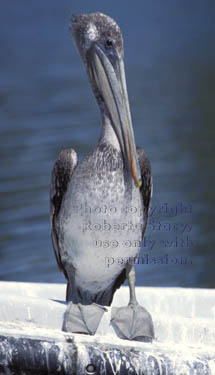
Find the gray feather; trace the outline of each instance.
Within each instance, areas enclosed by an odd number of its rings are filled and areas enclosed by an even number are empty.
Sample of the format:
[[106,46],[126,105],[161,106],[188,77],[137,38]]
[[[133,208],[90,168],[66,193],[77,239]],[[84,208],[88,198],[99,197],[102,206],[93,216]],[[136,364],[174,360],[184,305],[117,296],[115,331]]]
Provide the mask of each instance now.
[[66,149],[61,151],[55,163],[52,171],[51,184],[50,198],[51,220],[51,236],[57,262],[60,270],[64,272],[65,276],[67,277],[66,273],[63,267],[61,260],[60,250],[58,241],[59,235],[58,217],[62,204],[63,199],[67,190],[68,184],[70,180],[77,165],[77,156],[76,152],[72,149]]
[[142,148],[137,147],[137,154],[141,172],[142,184],[140,191],[142,198],[143,207],[144,213],[144,219],[145,225],[143,229],[142,236],[143,237],[147,223],[147,222],[152,194],[152,181],[151,168],[149,160],[146,154]]

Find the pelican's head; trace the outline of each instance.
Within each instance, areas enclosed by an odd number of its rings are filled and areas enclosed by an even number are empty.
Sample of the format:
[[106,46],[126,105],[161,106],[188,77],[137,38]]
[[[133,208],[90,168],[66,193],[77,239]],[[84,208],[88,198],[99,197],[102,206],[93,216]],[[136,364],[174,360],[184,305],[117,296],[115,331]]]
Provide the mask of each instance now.
[[93,13],[91,14],[85,14],[75,15],[72,17],[71,28],[73,37],[78,50],[89,74],[90,80],[99,103],[105,110],[108,115],[119,142],[122,154],[127,167],[130,171],[137,187],[141,187],[141,176],[139,164],[137,158],[136,148],[131,117],[127,92],[123,58],[123,38],[119,27],[113,19],[101,13]]

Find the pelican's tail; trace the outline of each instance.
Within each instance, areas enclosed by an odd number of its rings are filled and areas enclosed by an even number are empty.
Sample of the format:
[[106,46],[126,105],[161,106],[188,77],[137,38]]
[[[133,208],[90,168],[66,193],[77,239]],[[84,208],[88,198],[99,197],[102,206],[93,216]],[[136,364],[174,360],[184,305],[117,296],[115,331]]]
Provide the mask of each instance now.
[[110,306],[112,302],[115,291],[123,284],[126,278],[126,271],[124,268],[123,270],[118,276],[115,280],[114,283],[104,290],[99,291],[96,295],[92,293],[87,290],[84,290],[80,287],[75,286],[77,285],[72,285],[68,281],[67,287],[66,298],[67,302],[71,301],[74,303],[80,303],[83,305],[89,305],[93,303],[94,303],[105,306]]

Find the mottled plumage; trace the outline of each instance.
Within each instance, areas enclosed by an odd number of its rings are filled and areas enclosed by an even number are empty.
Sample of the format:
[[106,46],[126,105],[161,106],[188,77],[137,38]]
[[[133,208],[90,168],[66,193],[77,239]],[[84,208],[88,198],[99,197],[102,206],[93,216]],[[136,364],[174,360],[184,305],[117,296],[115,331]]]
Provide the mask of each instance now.
[[[89,310],[83,310],[83,305],[89,305],[95,302],[100,305],[110,305],[115,291],[127,278],[129,283],[130,291],[130,303],[121,313],[125,315],[123,326],[128,326],[129,333],[124,333],[125,338],[136,337],[139,328],[135,329],[134,319],[148,322],[140,335],[153,337],[153,328],[150,315],[145,310],[137,304],[134,288],[134,271],[128,260],[137,257],[141,247],[141,243],[146,226],[151,195],[151,171],[150,164],[143,150],[136,149],[127,93],[123,59],[123,41],[121,32],[117,24],[111,18],[100,13],[93,14],[73,16],[71,28],[74,40],[85,66],[94,93],[101,112],[102,122],[102,131],[98,142],[94,150],[85,158],[81,162],[77,162],[76,152],[72,149],[67,149],[61,152],[53,168],[51,190],[51,214],[52,236],[53,245],[58,265],[67,279],[67,301],[72,301],[71,308],[65,318],[64,328],[75,332],[79,331],[92,334],[96,329],[103,313],[99,308],[95,326],[92,331],[90,320]],[[70,321],[78,313],[80,324],[77,329],[77,319]],[[117,314],[112,320],[117,324]],[[120,325],[124,320],[120,318]]]
[[[77,162],[77,155],[73,149],[66,149],[61,152],[54,166],[52,174],[51,201],[52,240],[59,268],[63,271],[69,281],[67,266],[68,258],[62,262],[61,257],[62,247],[61,246],[63,228],[62,221],[59,216],[69,185],[73,185],[74,171],[77,167],[77,178],[83,187],[78,193],[73,194],[69,192],[67,195],[69,200],[68,205],[76,208],[74,220],[78,218],[78,209],[81,205],[83,194],[86,193],[88,207],[93,208],[94,203],[97,207],[101,207],[108,202],[112,207],[116,207],[121,186],[124,184],[124,172],[123,159],[121,154],[109,144],[99,144],[94,151],[79,165]],[[142,185],[140,189],[141,198],[143,205],[143,214],[140,219],[143,228],[137,240],[143,237],[147,221],[149,207],[151,196],[151,170],[149,161],[145,153],[141,148],[137,149],[139,163],[141,169]],[[108,298],[104,292],[98,294],[92,295],[91,302],[95,302],[107,305],[111,303],[115,291],[125,280],[125,265],[119,272],[110,288]],[[128,240],[128,234],[119,231],[114,238],[122,237]],[[126,202],[125,206],[135,207],[132,202]],[[84,303],[82,296],[83,292],[79,291],[79,286],[77,286],[82,303]],[[129,256],[134,257],[138,255],[139,247],[137,251]],[[124,258],[129,255],[125,252],[120,255]],[[128,220],[128,216],[124,215],[125,224]],[[82,216],[84,207],[80,208],[80,213]],[[99,214],[97,215],[97,224],[100,220]],[[66,207],[63,207],[63,213],[67,212]],[[91,177],[95,186],[90,184]],[[134,191],[139,193],[135,186],[133,186]],[[92,213],[88,217],[92,222]],[[79,237],[84,234],[76,232]],[[108,254],[104,253],[104,261]],[[92,192],[88,187],[92,185]],[[80,183],[76,183],[77,189]],[[106,179],[104,173],[107,172]],[[116,175],[120,176],[116,180]],[[129,196],[129,190],[126,194]],[[105,198],[110,197],[108,201]],[[75,274],[75,266],[73,271]],[[69,299],[69,291],[67,296]],[[94,280],[95,275],[92,275]],[[59,240],[61,235],[61,242]],[[85,218],[85,221],[89,220]]]

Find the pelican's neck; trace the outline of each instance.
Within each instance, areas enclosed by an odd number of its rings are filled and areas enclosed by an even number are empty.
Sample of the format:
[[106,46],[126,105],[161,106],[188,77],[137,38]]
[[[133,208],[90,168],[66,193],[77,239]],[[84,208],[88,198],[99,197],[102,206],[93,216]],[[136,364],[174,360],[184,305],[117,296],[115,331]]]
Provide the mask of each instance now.
[[120,151],[120,145],[117,137],[114,130],[110,119],[107,114],[103,111],[102,112],[102,128],[101,135],[99,141],[99,143],[106,143],[110,144],[118,151]]

